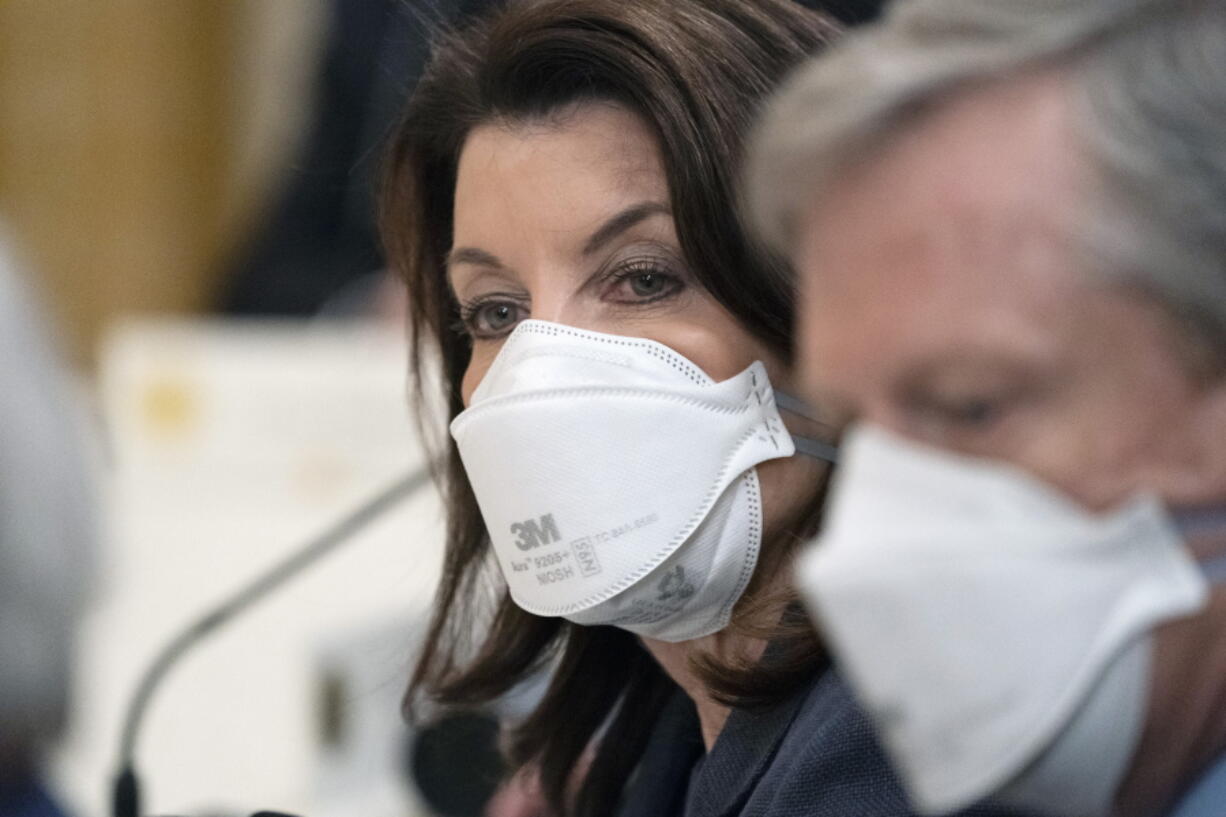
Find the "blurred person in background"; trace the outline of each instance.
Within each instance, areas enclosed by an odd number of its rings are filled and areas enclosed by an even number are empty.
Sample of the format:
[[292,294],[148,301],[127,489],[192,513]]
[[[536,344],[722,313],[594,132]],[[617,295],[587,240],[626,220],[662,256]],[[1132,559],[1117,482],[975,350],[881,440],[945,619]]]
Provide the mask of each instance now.
[[74,632],[93,576],[96,532],[91,481],[73,393],[50,337],[3,241],[0,236],[0,817],[56,817],[62,813],[44,786],[45,754],[64,728],[68,714]]
[[[868,728],[799,608],[790,580],[793,550],[819,523],[831,449],[820,441],[828,430],[799,414],[783,393],[791,383],[793,286],[787,269],[747,237],[733,201],[745,134],[761,99],[788,71],[837,33],[829,19],[785,0],[549,0],[511,4],[440,39],[390,148],[383,228],[393,267],[407,279],[419,403],[445,407],[436,427],[423,415],[431,439],[450,422],[443,486],[449,525],[444,576],[410,699],[472,707],[501,695],[544,664],[553,666],[550,688],[510,739],[513,766],[533,769],[553,813],[637,817],[669,815],[905,815],[911,813]],[[432,375],[441,353],[441,383]]]
[[322,308],[364,312],[378,296],[383,261],[376,236],[373,192],[379,148],[421,69],[426,52],[426,22],[457,17],[477,10],[489,0],[440,0],[425,6],[397,0],[332,1],[328,5],[324,42],[314,81],[314,97],[303,141],[267,210],[239,247],[219,307],[228,314],[313,316]]
[[1226,813],[1226,198],[1226,5],[1218,0],[913,0],[804,70],[771,106],[751,163],[748,198],[766,236],[795,260],[803,280],[798,351],[809,398],[850,425],[825,531],[802,563],[800,579],[822,628],[921,810],[941,814],[984,797],[1060,817],[1219,817]]

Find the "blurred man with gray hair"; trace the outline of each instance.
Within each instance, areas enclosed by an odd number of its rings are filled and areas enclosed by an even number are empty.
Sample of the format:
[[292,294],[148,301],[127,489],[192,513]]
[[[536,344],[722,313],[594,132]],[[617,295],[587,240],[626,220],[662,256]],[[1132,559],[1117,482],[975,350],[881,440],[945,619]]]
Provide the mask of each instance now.
[[50,817],[61,814],[41,783],[45,751],[63,728],[67,712],[73,635],[93,571],[95,535],[93,498],[75,403],[48,336],[14,270],[6,248],[0,240],[0,817]]
[[986,798],[1045,815],[1226,816],[1226,3],[1221,0],[899,0],[880,24],[852,37],[798,74],[770,106],[754,147],[747,184],[748,208],[768,242],[792,259],[802,280],[798,354],[812,403],[848,428],[825,531],[801,562],[797,580],[920,810],[937,815]]

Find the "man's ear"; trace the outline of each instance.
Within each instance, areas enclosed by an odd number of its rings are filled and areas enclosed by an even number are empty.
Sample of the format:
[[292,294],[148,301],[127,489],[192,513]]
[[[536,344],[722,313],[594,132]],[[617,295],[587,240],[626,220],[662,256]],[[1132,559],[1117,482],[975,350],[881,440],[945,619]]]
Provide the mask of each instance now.
[[1176,476],[1177,484],[1171,486],[1174,496],[1170,497],[1175,504],[1202,505],[1226,505],[1226,374],[1206,385],[1188,419],[1189,427],[1182,428],[1172,427],[1171,433],[1183,436],[1187,447],[1184,453],[1183,473]]

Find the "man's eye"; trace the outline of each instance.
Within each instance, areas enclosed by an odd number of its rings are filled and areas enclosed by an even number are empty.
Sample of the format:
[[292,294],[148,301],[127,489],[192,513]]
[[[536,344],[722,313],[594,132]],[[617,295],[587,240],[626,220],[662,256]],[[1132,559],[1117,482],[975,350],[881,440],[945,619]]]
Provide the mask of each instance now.
[[989,399],[942,399],[930,398],[917,400],[910,409],[911,429],[919,438],[934,444],[955,446],[979,439],[994,431],[1002,415],[1001,405],[996,401]]
[[972,399],[951,404],[945,408],[945,413],[950,420],[962,426],[975,427],[980,427],[990,424],[999,418],[1001,411],[1001,406],[997,401],[990,399]]
[[984,434],[993,431],[1006,419],[1011,407],[1011,401],[997,396],[989,397],[946,398],[930,400],[920,411],[921,422],[934,434],[941,437],[949,435]]

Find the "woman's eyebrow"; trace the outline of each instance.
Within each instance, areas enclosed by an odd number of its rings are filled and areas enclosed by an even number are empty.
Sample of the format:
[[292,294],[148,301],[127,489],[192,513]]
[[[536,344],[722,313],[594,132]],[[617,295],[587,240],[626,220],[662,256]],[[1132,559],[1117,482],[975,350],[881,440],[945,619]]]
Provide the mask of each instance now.
[[457,264],[470,264],[500,269],[504,267],[500,259],[490,253],[480,249],[471,247],[461,247],[452,249],[447,255],[445,261],[445,266],[449,268]]
[[[607,220],[588,238],[582,250],[583,256],[591,255],[620,234],[650,217],[657,215],[669,215],[671,211],[668,205],[658,202],[643,202],[624,209]],[[454,265],[468,264],[504,270],[505,266],[499,258],[484,250],[473,247],[458,247],[449,251],[445,259],[445,266],[449,268]]]
[[671,210],[668,205],[658,202],[644,202],[632,206],[613,216],[594,232],[584,245],[581,253],[585,256],[591,255],[617,236],[649,217],[660,214],[670,214]]

